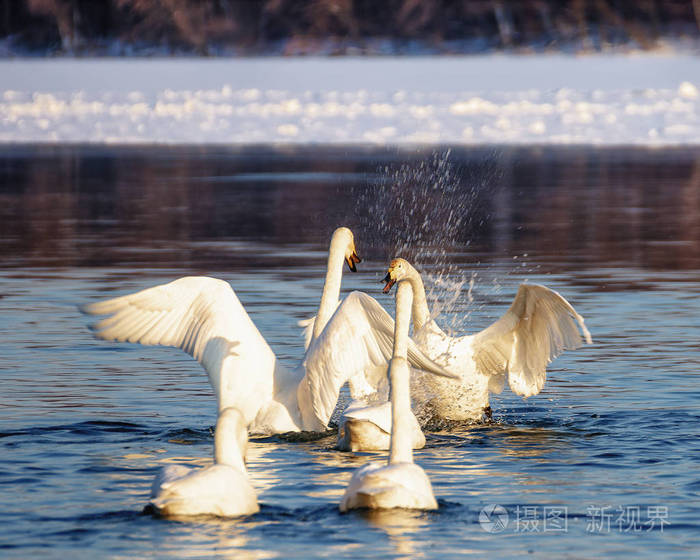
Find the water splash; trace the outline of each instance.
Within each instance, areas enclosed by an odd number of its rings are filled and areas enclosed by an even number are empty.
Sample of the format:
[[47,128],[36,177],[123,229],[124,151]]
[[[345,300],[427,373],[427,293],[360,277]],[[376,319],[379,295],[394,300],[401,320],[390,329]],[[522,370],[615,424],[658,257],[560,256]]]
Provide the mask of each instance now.
[[450,160],[451,149],[440,152],[434,152],[427,158],[411,162],[384,166],[379,171],[383,178],[374,186],[364,190],[360,195],[362,207],[366,209],[366,213],[360,217],[361,225],[379,253],[388,256],[403,256],[421,264],[446,263],[446,254],[458,247],[462,248],[467,241],[465,233],[472,221],[478,194],[478,186],[466,185],[456,167]]
[[[384,166],[379,169],[380,181],[363,189],[358,195],[359,207],[363,212],[358,218],[364,246],[366,241],[372,245],[362,248],[369,256],[388,263],[391,258],[401,256],[410,261],[422,273],[433,318],[441,317],[445,327],[451,334],[460,332],[471,314],[474,286],[479,273],[465,268],[465,258],[478,261],[478,256],[469,255],[473,239],[488,225],[489,217],[487,200],[491,197],[499,177],[495,157],[481,158],[457,165],[451,155],[452,149],[430,152],[423,158]],[[463,294],[466,285],[469,291]]]

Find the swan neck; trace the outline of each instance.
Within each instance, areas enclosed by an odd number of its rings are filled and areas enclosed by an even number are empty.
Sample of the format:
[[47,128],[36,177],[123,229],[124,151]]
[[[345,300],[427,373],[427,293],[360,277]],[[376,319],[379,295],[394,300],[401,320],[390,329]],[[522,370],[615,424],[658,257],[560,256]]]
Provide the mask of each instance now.
[[413,287],[411,283],[407,282],[399,282],[397,287],[395,300],[396,304],[394,331],[393,357],[407,358],[408,341],[413,299]]
[[220,412],[215,431],[214,440],[214,463],[218,464],[230,466],[242,472],[246,472],[244,460],[245,451],[247,447],[248,437],[243,414],[236,408],[229,407]]
[[390,380],[392,425],[390,445],[389,464],[413,462],[412,442],[412,414],[410,404],[410,393],[409,368],[407,360],[401,357],[394,357],[391,361],[389,375]]
[[313,335],[313,339],[317,338],[322,332],[328,321],[335,311],[340,294],[342,275],[342,269],[345,258],[345,244],[342,239],[334,235],[331,241],[328,258],[326,275],[323,289],[318,311],[314,322]]
[[422,328],[431,320],[424,285],[420,273],[414,269],[408,279],[413,289],[413,299],[412,310],[414,331],[418,331]]
[[389,464],[400,462],[412,462],[411,419],[409,368],[407,358],[408,337],[413,296],[413,290],[411,284],[407,282],[399,282],[396,294],[396,318],[394,332],[394,349],[389,371],[391,399],[392,429],[390,447]]

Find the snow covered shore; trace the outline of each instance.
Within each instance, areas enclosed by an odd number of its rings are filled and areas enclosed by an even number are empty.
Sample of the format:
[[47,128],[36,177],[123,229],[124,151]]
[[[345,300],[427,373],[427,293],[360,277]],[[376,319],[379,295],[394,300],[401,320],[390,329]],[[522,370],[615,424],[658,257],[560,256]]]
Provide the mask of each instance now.
[[581,57],[562,55],[388,58],[128,59],[20,59],[0,61],[0,142],[185,143],[272,143],[485,144],[493,143],[620,144],[655,145],[700,144],[700,58],[691,55],[596,55]]

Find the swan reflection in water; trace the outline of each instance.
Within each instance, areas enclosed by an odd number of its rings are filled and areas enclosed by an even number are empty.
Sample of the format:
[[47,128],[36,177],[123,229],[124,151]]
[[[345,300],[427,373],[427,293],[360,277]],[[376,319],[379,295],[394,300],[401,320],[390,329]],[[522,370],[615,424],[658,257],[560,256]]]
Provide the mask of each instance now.
[[390,544],[394,547],[395,558],[405,559],[426,558],[425,548],[431,548],[431,537],[425,533],[430,532],[431,519],[424,511],[405,509],[365,509],[363,510],[356,510],[355,514],[366,520],[370,526],[380,529],[388,536]]
[[[580,436],[566,428],[521,425],[491,422],[486,424],[462,423],[452,426],[450,431],[427,431],[427,447],[417,453],[417,460],[422,463],[435,485],[436,497],[448,499],[451,494],[450,485],[460,486],[459,493],[472,495],[476,501],[484,498],[484,491],[490,491],[498,481],[517,479],[524,493],[537,493],[546,491],[552,481],[536,473],[513,469],[513,458],[526,459],[539,463],[549,463],[552,456],[570,452],[572,439]],[[331,435],[310,442],[298,443],[277,438],[252,439],[248,460],[250,476],[263,504],[278,505],[298,507],[300,497],[316,506],[337,502],[342,496],[354,470],[368,463],[386,460],[387,451],[348,453],[334,449],[335,435]],[[277,500],[285,494],[275,490],[278,483],[288,487],[303,483],[303,496],[296,495],[296,503],[278,504]],[[465,480],[496,481],[496,482],[473,484],[473,491],[465,487]],[[469,454],[469,447],[478,446],[479,454]]]
[[165,522],[156,518],[155,522],[160,523],[158,530],[149,533],[154,549],[161,555],[174,558],[205,558],[209,557],[250,560],[259,560],[276,557],[276,554],[263,549],[264,543],[260,543],[260,549],[256,549],[255,539],[250,536],[257,523],[251,522],[256,517],[248,518],[244,521],[240,519],[229,519],[211,516],[187,517],[182,518],[172,517]]

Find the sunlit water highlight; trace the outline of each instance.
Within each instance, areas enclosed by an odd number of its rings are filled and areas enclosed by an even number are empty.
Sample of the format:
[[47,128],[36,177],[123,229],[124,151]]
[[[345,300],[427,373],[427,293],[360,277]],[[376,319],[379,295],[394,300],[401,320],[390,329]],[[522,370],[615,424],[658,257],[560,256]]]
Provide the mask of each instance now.
[[[0,278],[0,489],[0,554],[4,557],[230,557],[242,558],[519,556],[589,558],[618,555],[689,558],[700,545],[700,459],[700,295],[698,238],[700,152],[598,151],[385,152],[254,148],[246,151],[188,149],[116,150],[13,148],[0,159],[2,259]],[[327,235],[338,222],[353,226],[364,261],[358,274],[345,273],[344,288],[365,290],[391,309],[392,298],[381,295],[379,280],[397,249],[424,263],[441,310],[439,323],[465,333],[483,328],[505,311],[521,281],[539,282],[559,291],[586,317],[595,345],[564,355],[551,364],[544,392],[525,401],[506,391],[492,400],[495,422],[427,433],[428,446],[415,455],[430,476],[441,507],[438,512],[338,513],[337,505],[353,469],[383,454],[335,452],[333,434],[307,441],[280,436],[254,439],[248,466],[263,509],[245,520],[208,519],[165,521],[141,514],[156,468],[172,462],[205,465],[212,452],[215,405],[206,377],[194,361],[176,350],[100,342],[92,339],[77,304],[140,289],[187,274],[207,274],[228,280],[279,357],[290,365],[302,356],[302,338],[295,321],[315,313],[322,282]],[[391,204],[369,194],[403,172],[418,213],[443,216],[444,200],[473,202],[466,220],[442,222],[440,252],[431,252],[430,228],[417,237],[411,223],[382,218]],[[479,521],[482,507],[501,505],[510,517],[504,532],[491,533]],[[434,206],[420,202],[436,179],[446,195]],[[554,521],[552,511],[566,511],[565,532]],[[257,181],[260,173],[281,174],[279,180]],[[308,173],[324,173],[325,180],[308,180]]]

